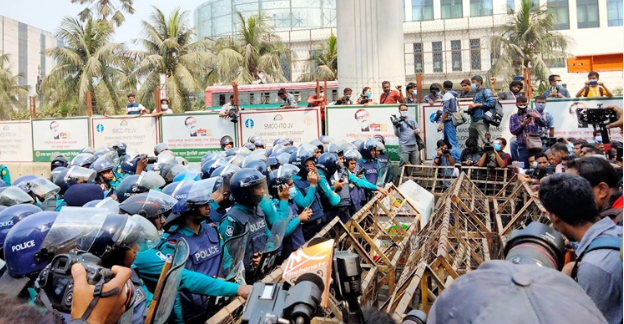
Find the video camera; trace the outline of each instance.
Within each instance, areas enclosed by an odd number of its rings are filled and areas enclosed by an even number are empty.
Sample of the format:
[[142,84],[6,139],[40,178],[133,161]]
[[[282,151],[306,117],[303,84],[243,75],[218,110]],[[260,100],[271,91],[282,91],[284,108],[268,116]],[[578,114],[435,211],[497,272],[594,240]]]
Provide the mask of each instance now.
[[602,104],[598,104],[596,108],[576,108],[577,122],[577,126],[580,128],[588,128],[591,124],[595,130],[601,129],[602,136],[604,144],[610,144],[609,133],[606,127],[609,124],[614,122],[618,120],[617,115],[614,110],[608,109],[603,109]]
[[507,239],[507,243],[504,250],[505,260],[509,261],[515,264],[535,264],[540,266],[547,267],[560,271],[564,264],[565,245],[562,234],[557,231],[553,228],[538,222],[532,222],[522,230],[514,230]]
[[227,116],[231,122],[236,123],[238,122],[239,115],[238,111],[238,107],[234,106],[228,111]]
[[48,297],[54,309],[67,313],[71,312],[71,308],[74,284],[71,269],[74,264],[79,263],[84,266],[87,274],[87,281],[90,285],[94,285],[101,281],[105,283],[109,282],[114,276],[110,269],[103,268],[101,265],[101,259],[94,255],[83,251],[72,250],[67,254],[60,254],[54,257],[52,261],[39,275],[36,281],[35,285],[43,290]]
[[138,156],[138,160],[140,160],[144,158],[147,158],[148,164],[153,164],[158,162],[158,158],[154,156],[149,156],[145,154],[141,154],[139,155]]

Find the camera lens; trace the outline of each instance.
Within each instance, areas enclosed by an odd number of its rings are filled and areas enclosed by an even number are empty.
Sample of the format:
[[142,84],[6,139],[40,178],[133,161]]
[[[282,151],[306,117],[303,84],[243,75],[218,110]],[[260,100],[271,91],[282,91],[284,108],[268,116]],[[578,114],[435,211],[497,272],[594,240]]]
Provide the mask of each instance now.
[[426,315],[423,311],[419,310],[411,310],[405,317],[402,323],[400,324],[425,324],[427,319]]
[[558,270],[562,268],[564,260],[564,253],[565,249],[563,236],[554,229],[544,224],[536,222],[532,222],[525,228],[521,230],[514,230],[509,237],[504,252],[506,260],[516,264],[533,264]]

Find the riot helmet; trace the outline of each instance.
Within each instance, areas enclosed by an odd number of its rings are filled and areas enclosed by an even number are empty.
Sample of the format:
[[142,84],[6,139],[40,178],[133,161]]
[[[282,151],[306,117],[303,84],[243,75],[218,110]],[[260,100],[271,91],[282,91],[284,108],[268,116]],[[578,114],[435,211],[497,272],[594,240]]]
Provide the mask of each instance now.
[[243,169],[233,175],[230,181],[230,190],[233,197],[238,204],[249,206],[257,206],[263,199],[268,198],[268,191],[266,178],[263,174],[256,170],[248,169]]

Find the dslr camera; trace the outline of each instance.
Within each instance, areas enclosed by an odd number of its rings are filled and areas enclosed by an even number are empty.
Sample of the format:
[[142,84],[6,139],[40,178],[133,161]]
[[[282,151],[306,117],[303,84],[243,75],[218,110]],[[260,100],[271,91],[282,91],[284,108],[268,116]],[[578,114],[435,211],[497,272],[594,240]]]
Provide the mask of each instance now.
[[442,110],[438,110],[437,112],[436,110],[435,116],[434,114],[433,120],[435,123],[439,123],[441,117],[443,113],[443,111]]
[[505,260],[517,264],[532,264],[557,270],[561,270],[564,264],[565,247],[563,235],[547,225],[537,222],[532,222],[523,229],[519,230],[515,230],[508,236],[506,245],[504,249]]
[[141,154],[140,156],[139,154],[139,160],[144,159],[142,158],[147,158],[148,162],[148,164],[153,164],[158,162],[158,158],[154,156],[149,156],[145,154]]
[[101,259],[94,255],[83,251],[72,250],[67,254],[60,254],[54,257],[52,261],[39,275],[35,283],[38,288],[42,288],[49,299],[53,308],[61,312],[70,313],[73,296],[73,292],[74,284],[71,269],[74,264],[79,263],[84,266],[87,274],[87,281],[90,285],[94,285],[101,281],[105,283],[111,280],[114,276],[110,269],[107,269],[101,266]]
[[393,114],[394,115],[391,115],[390,119],[393,125],[397,126],[400,123],[401,119],[399,118],[397,118],[397,116]]
[[228,111],[227,116],[227,118],[229,118],[231,122],[235,123],[239,122],[238,121],[239,116],[237,107],[234,107],[234,106]]

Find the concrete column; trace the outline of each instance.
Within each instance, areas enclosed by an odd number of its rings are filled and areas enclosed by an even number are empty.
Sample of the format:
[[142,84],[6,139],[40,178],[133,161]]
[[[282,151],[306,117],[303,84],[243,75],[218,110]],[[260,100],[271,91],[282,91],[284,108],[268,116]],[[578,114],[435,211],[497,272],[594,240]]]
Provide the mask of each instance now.
[[393,89],[395,85],[405,85],[405,79],[403,17],[402,1],[372,0],[341,0],[337,2],[338,76],[340,88],[348,87],[354,89],[354,95],[360,93],[363,87],[368,86],[372,88],[374,101],[378,101],[381,93],[381,81],[390,81]]

